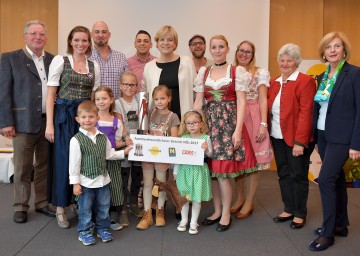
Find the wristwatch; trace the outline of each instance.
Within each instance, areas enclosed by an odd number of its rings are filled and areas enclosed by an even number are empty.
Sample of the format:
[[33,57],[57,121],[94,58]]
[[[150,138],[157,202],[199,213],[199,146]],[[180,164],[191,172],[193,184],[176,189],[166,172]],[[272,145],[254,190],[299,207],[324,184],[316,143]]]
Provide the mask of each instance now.
[[266,122],[262,122],[259,124],[265,126],[263,127],[268,127],[268,124]]

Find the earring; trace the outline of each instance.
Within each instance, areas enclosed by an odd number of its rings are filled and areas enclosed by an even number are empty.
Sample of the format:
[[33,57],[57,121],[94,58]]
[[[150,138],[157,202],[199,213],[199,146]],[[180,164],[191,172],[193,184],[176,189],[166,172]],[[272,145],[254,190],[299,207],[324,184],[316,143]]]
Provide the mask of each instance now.
[[346,57],[346,53],[344,53],[343,56],[344,60]]
[[324,56],[323,54],[323,59],[326,60],[325,54]]

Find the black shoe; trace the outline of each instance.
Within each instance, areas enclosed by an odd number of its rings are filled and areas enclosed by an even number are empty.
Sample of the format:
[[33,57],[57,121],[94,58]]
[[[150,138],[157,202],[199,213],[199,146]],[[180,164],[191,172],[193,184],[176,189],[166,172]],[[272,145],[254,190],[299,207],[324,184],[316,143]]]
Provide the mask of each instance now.
[[293,221],[291,222],[290,227],[293,229],[299,229],[303,228],[305,224],[305,220],[304,219],[302,223],[297,223]]
[[278,215],[279,216],[277,216],[273,218],[274,222],[278,223],[282,223],[293,219],[294,217],[295,216],[291,215],[287,217],[282,217]]
[[207,218],[202,221],[202,225],[207,226],[209,226],[219,222],[221,218],[221,216],[217,218],[213,220],[212,220],[208,218]]
[[230,216],[230,220],[228,224],[227,225],[223,225],[219,223],[217,224],[217,228],[215,229],[219,232],[227,231],[230,227],[232,222],[232,220]]
[[314,240],[310,243],[309,248],[312,251],[321,251],[326,250],[326,249],[334,244],[334,239],[333,237],[329,238],[320,236],[318,238]]
[[55,212],[50,210],[48,207],[49,206],[44,206],[46,207],[40,208],[35,210],[36,212],[41,213],[49,217],[55,217]]
[[[335,236],[343,237],[347,237],[348,233],[348,228],[346,227],[342,228],[335,228],[335,233],[334,231]],[[321,233],[321,227],[320,227],[316,229],[315,228],[314,233],[316,235],[320,235]]]
[[23,223],[27,222],[27,212],[25,211],[15,211],[13,217],[14,222],[17,223]]

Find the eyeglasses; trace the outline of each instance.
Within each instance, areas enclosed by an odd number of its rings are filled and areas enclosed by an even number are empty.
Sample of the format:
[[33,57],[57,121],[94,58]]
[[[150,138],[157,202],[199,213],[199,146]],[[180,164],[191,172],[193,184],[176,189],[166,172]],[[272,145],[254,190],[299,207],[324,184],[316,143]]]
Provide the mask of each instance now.
[[190,46],[197,46],[197,45],[201,46],[205,45],[205,43],[201,41],[197,42],[194,42],[190,43]]
[[185,122],[185,125],[190,127],[197,126],[202,122],[196,121],[192,122]]
[[252,51],[246,50],[240,49],[242,50],[237,49],[239,50],[236,50],[242,54],[244,54],[248,55],[252,54]]
[[42,38],[46,37],[46,34],[44,33],[30,32],[26,33],[32,37],[40,36]]
[[137,84],[122,83],[120,84],[123,85],[126,89],[129,88],[136,88],[137,86]]

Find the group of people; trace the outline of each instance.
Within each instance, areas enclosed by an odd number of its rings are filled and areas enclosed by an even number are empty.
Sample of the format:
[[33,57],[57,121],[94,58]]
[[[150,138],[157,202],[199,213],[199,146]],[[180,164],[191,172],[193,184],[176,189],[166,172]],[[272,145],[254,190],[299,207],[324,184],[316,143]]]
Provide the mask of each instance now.
[[[256,65],[255,45],[246,39],[237,46],[233,64],[227,62],[230,47],[224,35],[215,35],[210,40],[208,48],[213,60],[205,59],[206,39],[197,33],[189,41],[189,48],[194,58],[177,54],[178,34],[172,26],[162,26],[154,37],[159,56],[155,57],[150,54],[152,44],[150,34],[142,29],[136,35],[134,45],[138,52],[127,60],[123,53],[111,49],[108,44],[111,34],[105,21],[97,21],[90,30],[82,26],[76,26],[69,32],[66,56],[54,56],[43,50],[47,39],[45,25],[39,21],[30,21],[24,27],[25,49],[2,54],[0,65],[0,100],[3,104],[0,111],[0,134],[13,138],[15,170],[14,175],[14,222],[26,223],[31,189],[31,173],[34,168],[35,211],[56,218],[59,226],[67,229],[70,225],[64,208],[72,205],[78,212],[78,226],[79,240],[85,245],[94,244],[93,229],[104,243],[113,240],[110,229],[119,230],[128,225],[128,202],[132,212],[141,219],[136,228],[146,230],[154,223],[152,214],[154,175],[159,182],[166,182],[171,171],[181,196],[188,196],[192,208],[189,222],[189,201],[183,205],[177,230],[197,234],[201,202],[213,200],[214,212],[200,223],[206,226],[216,224],[216,230],[222,232],[230,229],[233,215],[238,219],[248,218],[254,211],[254,198],[259,181],[259,171],[269,168],[274,154],[284,210],[272,220],[277,223],[291,221],[291,229],[300,229],[306,224],[308,189],[308,172],[311,153],[316,145],[323,163],[318,180],[323,208],[323,224],[313,232],[318,236],[308,247],[313,251],[322,251],[334,244],[334,236],[348,236],[347,198],[345,179],[342,168],[348,157],[357,161],[360,157],[360,68],[349,64],[351,49],[347,38],[342,32],[330,32],[319,43],[320,60],[329,63],[327,71],[316,79],[297,71],[302,57],[300,47],[289,42],[278,51],[278,62],[281,74],[271,79],[268,71]],[[128,161],[126,155],[133,149],[129,133],[137,133],[139,101],[135,94],[140,91],[149,92],[149,135],[203,139],[202,145],[206,158],[201,166]],[[155,226],[166,226],[165,211],[166,193],[161,191],[155,205]],[[143,180],[143,210],[138,209],[137,198],[141,184]],[[109,212],[112,207],[117,216],[111,220]],[[56,207],[56,213],[49,208],[48,203]],[[128,181],[131,174],[131,188],[128,192]]]

